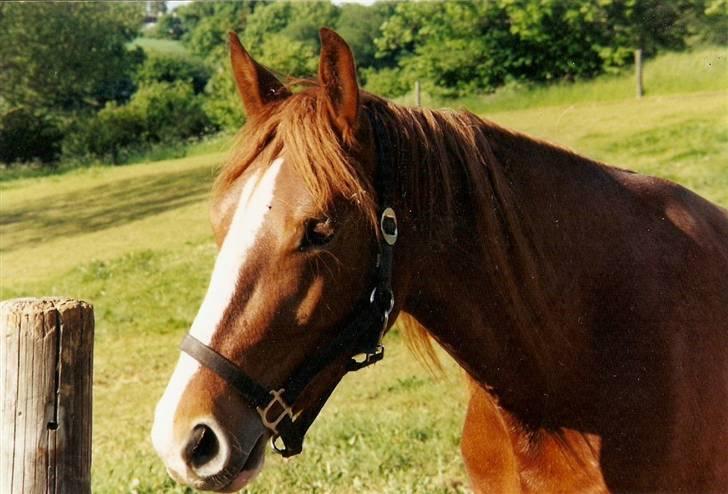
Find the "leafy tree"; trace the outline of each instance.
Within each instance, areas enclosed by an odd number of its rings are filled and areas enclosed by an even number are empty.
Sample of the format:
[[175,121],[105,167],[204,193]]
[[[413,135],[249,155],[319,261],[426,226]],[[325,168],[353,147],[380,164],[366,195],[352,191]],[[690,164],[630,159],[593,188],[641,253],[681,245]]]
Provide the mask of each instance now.
[[35,114],[28,109],[16,108],[2,115],[0,119],[0,162],[8,164],[16,162],[27,162],[37,160],[46,163],[55,161],[59,157],[61,140],[63,136],[58,127],[49,117]]
[[394,10],[394,4],[381,2],[370,6],[350,3],[341,5],[340,13],[336,22],[336,31],[349,43],[355,56],[361,74],[364,68],[383,66],[385,61],[376,57],[376,47],[374,40],[379,36],[381,26]]
[[165,82],[186,81],[192,84],[195,94],[202,93],[210,77],[209,71],[204,63],[197,58],[188,56],[156,53],[151,53],[138,70],[135,79],[138,84],[154,82]]
[[508,20],[509,32],[513,37],[510,42],[512,60],[507,69],[508,75],[514,79],[544,82],[555,80],[591,77],[601,72],[603,63],[595,47],[612,43],[606,40],[600,25],[605,18],[604,13],[598,8],[604,3],[567,0],[516,0],[511,2],[501,1],[501,7]]
[[320,28],[326,26],[330,27],[335,26],[338,15],[338,8],[329,2],[315,1],[317,2],[271,2],[256,8],[254,12],[247,18],[242,40],[252,54],[262,50],[262,46],[267,38],[273,34],[282,34],[291,39],[310,44],[318,51],[319,45],[319,38],[318,33]]
[[646,55],[652,55],[660,49],[682,49],[685,45],[686,26],[681,22],[682,12],[692,4],[693,0],[677,0],[670,2],[662,0],[605,0],[599,4],[601,21],[599,28],[603,38],[599,52],[607,68],[630,63],[635,49],[642,49]]
[[315,1],[309,2],[291,3],[291,18],[281,33],[290,39],[312,45],[317,55],[320,48],[319,37],[319,31],[321,27],[327,27],[331,28],[335,26],[339,17],[339,8],[327,1]]
[[140,87],[128,104],[129,108],[142,116],[145,124],[144,139],[149,142],[172,142],[193,137],[199,137],[208,132],[209,121],[202,109],[202,103],[201,98],[195,96],[191,83],[183,81],[176,81],[172,83],[156,82]]
[[244,29],[247,16],[255,9],[255,3],[248,1],[242,2],[193,2],[177,9],[177,14],[185,30],[182,40],[191,51],[204,59],[215,53],[219,53],[222,46],[226,46],[228,31],[240,32]]
[[218,128],[238,130],[245,121],[242,106],[233,77],[228,66],[224,64],[220,64],[212,76],[207,85],[203,105],[204,110],[211,120],[211,123]]
[[167,1],[163,1],[157,0],[158,1],[146,2],[148,3],[151,13],[158,16],[162,16],[168,12],[168,8],[166,2]]
[[[245,28],[236,28],[248,50],[254,55],[259,62],[273,69],[284,76],[305,77],[315,74],[318,62],[319,39],[318,31],[321,26],[334,26],[338,15],[338,8],[327,2],[273,2],[251,7],[251,13],[246,14],[239,19]],[[244,121],[242,109],[227,61],[227,35],[214,46],[210,46],[208,53],[209,66],[217,67],[205,91],[206,96],[204,107],[215,124],[224,128],[239,128]],[[199,22],[195,30],[206,29],[206,24]]]
[[[593,77],[603,71],[630,64],[635,48],[642,48],[648,56],[661,49],[683,49],[689,32],[701,30],[697,26],[719,25],[726,15],[714,14],[726,0],[601,0],[597,2],[586,0],[480,0],[472,2],[401,3],[396,5],[393,15],[386,19],[376,40],[378,57],[392,62],[408,74],[421,79],[431,90],[444,95],[461,94],[482,90],[490,90],[511,80],[545,82],[556,80]],[[710,23],[704,22],[708,12],[714,15]]]
[[417,78],[416,76],[399,67],[384,67],[378,70],[370,67],[361,70],[363,80],[366,81],[364,88],[370,92],[379,95],[385,95],[391,97],[397,97],[405,95],[412,90],[414,83]]
[[175,11],[171,13],[160,16],[156,25],[153,29],[148,32],[146,36],[157,38],[176,40],[180,40],[184,35],[187,32],[179,16],[178,17]]
[[126,44],[134,38],[141,21],[141,10],[136,6],[101,3],[64,3],[32,2],[28,3],[12,3],[0,5],[0,97],[6,107],[24,107],[53,112],[64,112],[103,106],[106,101],[122,101],[129,98],[134,88],[131,77],[135,67],[143,57],[141,50],[128,51]]
[[696,0],[696,7],[688,21],[688,28],[691,34],[697,36],[699,40],[718,44],[723,46],[728,45],[728,0]]
[[285,76],[300,77],[307,77],[316,73],[318,62],[318,53],[316,49],[311,43],[289,38],[282,34],[273,34],[266,39],[260,51],[260,55],[257,57],[259,62],[274,69]]
[[507,65],[510,45],[514,44],[505,13],[492,2],[434,2],[430,3],[397,3],[394,14],[382,24],[380,37],[375,40],[378,49],[377,56],[394,60],[406,73],[423,81],[430,91],[448,95],[468,92],[479,89],[490,88],[502,83]]
[[154,82],[140,87],[129,102],[123,106],[111,101],[92,118],[75,122],[64,142],[64,154],[76,156],[89,156],[101,159],[110,159],[114,164],[122,161],[123,154],[131,149],[138,149],[159,143],[174,143],[201,136],[210,131],[210,121],[202,107],[202,101],[199,96],[195,96],[191,84],[181,81],[172,83]]

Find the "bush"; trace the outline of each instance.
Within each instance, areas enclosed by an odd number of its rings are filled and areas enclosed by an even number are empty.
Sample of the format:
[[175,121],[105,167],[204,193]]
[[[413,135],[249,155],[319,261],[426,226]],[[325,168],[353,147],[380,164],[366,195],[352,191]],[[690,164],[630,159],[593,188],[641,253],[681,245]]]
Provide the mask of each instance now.
[[77,119],[64,140],[63,145],[63,154],[66,159],[71,158],[84,160],[95,159],[110,159],[112,163],[116,164],[124,161],[123,154],[130,148],[140,146],[143,142],[143,135],[145,128],[144,117],[128,105],[120,106],[115,103],[108,103],[100,112],[85,119]]
[[47,117],[36,115],[26,108],[18,108],[3,114],[0,118],[0,162],[9,164],[17,162],[28,162],[38,160],[44,163],[49,163],[57,160],[60,152],[60,146],[63,136],[58,126]]
[[148,31],[147,35],[154,38],[163,39],[180,40],[186,31],[181,19],[174,13],[161,15],[156,25]]
[[207,86],[204,101],[204,110],[216,127],[223,129],[237,130],[244,124],[245,120],[242,103],[239,96],[234,79],[230,71],[227,67],[220,67],[212,77]]
[[203,62],[196,58],[187,56],[156,53],[151,53],[138,70],[136,76],[137,84],[142,85],[157,82],[167,82],[171,83],[179,81],[189,82],[193,87],[195,94],[202,93],[211,75]]
[[155,82],[140,87],[127,105],[120,106],[114,103],[107,104],[100,112],[88,119],[78,121],[64,142],[64,156],[68,157],[100,159],[109,159],[114,163],[121,163],[131,154],[139,154],[140,150],[149,149],[155,145],[178,143],[187,139],[200,137],[214,130],[213,126],[202,108],[201,97],[195,95],[191,85],[186,82]]
[[371,93],[387,97],[398,97],[406,94],[413,89],[415,78],[405,72],[405,70],[398,68],[385,68],[378,71],[372,68],[368,68],[361,71],[366,82],[364,88]]
[[136,112],[141,114],[145,123],[145,140],[151,142],[169,142],[201,136],[214,130],[210,125],[210,121],[203,110],[201,98],[195,95],[191,85],[183,82],[163,83],[158,82],[141,87],[131,100],[129,106]]

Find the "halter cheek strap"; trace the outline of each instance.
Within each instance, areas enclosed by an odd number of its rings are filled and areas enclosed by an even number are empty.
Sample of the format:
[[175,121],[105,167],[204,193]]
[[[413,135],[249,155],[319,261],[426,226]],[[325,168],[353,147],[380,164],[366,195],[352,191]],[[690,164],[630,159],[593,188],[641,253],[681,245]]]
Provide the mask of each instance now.
[[312,406],[294,413],[295,405],[303,392],[321,372],[336,360],[347,357],[348,361],[345,373],[359,370],[381,360],[384,354],[381,340],[389,324],[389,318],[394,306],[394,295],[391,287],[393,259],[393,249],[398,237],[397,216],[392,208],[395,182],[393,161],[390,156],[392,145],[381,121],[369,111],[368,116],[370,126],[373,130],[378,164],[376,183],[380,206],[379,231],[379,251],[372,290],[361,299],[343,329],[325,346],[316,354],[305,360],[279,389],[267,389],[249,377],[233,362],[189,334],[183,338],[180,349],[223,378],[239,392],[259,414],[262,424],[272,433],[272,448],[286,458],[301,453],[304,436],[334,389],[335,385],[326,390],[324,395]]

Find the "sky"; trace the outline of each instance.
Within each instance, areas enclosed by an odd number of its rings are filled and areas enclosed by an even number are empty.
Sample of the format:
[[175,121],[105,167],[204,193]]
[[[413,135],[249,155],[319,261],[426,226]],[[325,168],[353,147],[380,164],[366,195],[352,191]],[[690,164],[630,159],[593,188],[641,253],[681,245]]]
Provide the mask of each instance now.
[[166,2],[168,9],[173,10],[178,7],[186,4],[191,3],[191,0],[169,0]]

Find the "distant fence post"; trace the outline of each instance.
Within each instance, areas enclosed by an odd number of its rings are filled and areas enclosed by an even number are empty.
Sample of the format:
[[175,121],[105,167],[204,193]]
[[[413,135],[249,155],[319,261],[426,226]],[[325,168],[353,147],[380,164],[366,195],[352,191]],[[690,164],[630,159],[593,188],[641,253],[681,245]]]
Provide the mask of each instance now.
[[636,96],[638,99],[643,97],[643,77],[642,54],[642,49],[636,49],[634,53],[635,66],[636,76]]
[[415,84],[415,104],[417,107],[421,107],[421,88],[420,81],[416,79]]
[[0,489],[3,494],[68,493],[90,493],[92,382],[94,327],[93,309],[91,305],[77,300],[59,298],[27,299],[0,301],[0,398],[2,402],[0,425]]

